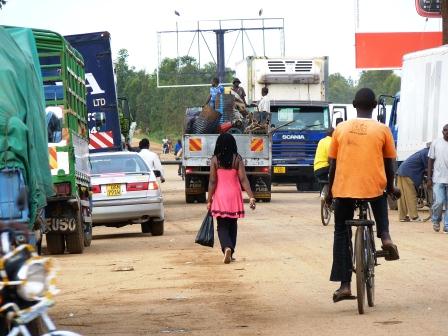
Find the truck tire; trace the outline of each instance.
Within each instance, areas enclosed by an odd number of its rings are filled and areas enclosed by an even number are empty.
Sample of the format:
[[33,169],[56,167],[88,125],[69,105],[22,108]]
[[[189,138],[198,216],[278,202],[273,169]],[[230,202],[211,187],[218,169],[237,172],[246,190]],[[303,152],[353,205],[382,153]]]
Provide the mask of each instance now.
[[206,201],[206,193],[204,193],[206,192],[202,193],[198,195],[195,196],[197,197],[195,197],[197,202],[200,203],[205,203]]
[[195,202],[196,198],[196,196],[194,195],[185,194],[186,203],[189,203],[190,204]]
[[153,236],[159,236],[163,235],[164,231],[164,220],[153,220],[151,226],[151,232]]
[[78,210],[77,214],[77,218],[78,218],[76,227],[74,232],[69,234],[65,235],[67,251],[72,254],[82,254],[84,250],[84,232],[82,216],[79,210]]
[[64,254],[65,248],[65,241],[64,236],[63,234],[55,233],[51,233],[51,232],[46,234],[47,250],[49,254],[53,255]]

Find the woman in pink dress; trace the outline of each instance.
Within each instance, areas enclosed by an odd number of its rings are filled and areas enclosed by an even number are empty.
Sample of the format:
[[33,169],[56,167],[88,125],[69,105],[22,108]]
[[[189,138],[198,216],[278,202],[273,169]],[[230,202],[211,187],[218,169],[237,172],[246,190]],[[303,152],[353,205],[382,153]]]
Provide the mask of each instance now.
[[211,212],[212,216],[217,219],[217,225],[218,235],[224,256],[224,263],[229,264],[233,259],[233,254],[235,250],[237,235],[237,220],[244,217],[244,209],[241,186],[245,190],[250,199],[250,208],[255,209],[255,199],[251,189],[250,184],[246,175],[244,164],[241,157],[238,153],[235,139],[230,133],[224,133],[219,136],[216,142],[213,158],[211,160],[207,207]]

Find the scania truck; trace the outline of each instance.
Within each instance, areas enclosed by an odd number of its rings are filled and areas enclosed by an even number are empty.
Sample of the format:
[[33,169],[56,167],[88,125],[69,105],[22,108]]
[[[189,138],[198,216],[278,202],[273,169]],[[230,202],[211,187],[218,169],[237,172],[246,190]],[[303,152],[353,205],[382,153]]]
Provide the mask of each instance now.
[[242,81],[241,85],[246,91],[248,103],[257,103],[261,98],[261,90],[266,86],[269,90],[268,96],[270,100],[272,140],[272,183],[294,183],[298,190],[312,190],[317,188],[313,172],[313,163],[318,141],[324,137],[331,124],[331,118],[329,104],[326,100],[326,94],[328,83],[328,57],[267,58],[263,57],[249,57],[236,66],[236,76]]

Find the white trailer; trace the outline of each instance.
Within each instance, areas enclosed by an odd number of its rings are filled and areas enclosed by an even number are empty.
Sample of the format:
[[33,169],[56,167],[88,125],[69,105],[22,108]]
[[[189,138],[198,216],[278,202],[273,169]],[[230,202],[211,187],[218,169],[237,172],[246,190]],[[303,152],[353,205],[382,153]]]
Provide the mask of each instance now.
[[444,125],[448,123],[448,45],[440,47],[407,54],[403,57],[403,62],[399,110],[397,118],[398,132],[397,150],[398,152],[398,161],[402,161],[408,158],[412,154],[425,147],[427,143],[437,138],[442,136],[441,132]]
[[268,86],[269,92],[269,97],[271,101],[277,100],[312,101],[325,101],[328,75],[328,57],[308,57],[278,58],[256,57],[250,56],[236,65],[236,75],[241,81],[241,85],[246,91],[248,102],[255,102],[260,100],[261,96],[261,89]]

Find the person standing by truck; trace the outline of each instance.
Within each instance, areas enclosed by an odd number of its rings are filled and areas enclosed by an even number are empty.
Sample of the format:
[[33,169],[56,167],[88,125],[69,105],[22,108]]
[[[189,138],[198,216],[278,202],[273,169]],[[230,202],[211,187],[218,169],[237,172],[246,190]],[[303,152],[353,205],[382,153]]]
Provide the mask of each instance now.
[[425,148],[412,155],[401,164],[397,172],[397,186],[402,192],[402,196],[399,200],[398,204],[399,216],[399,220],[402,222],[410,222],[408,221],[418,222],[422,221],[418,214],[417,205],[417,193],[416,188],[419,187],[422,182],[424,173],[428,165],[428,158],[429,148]]
[[[440,230],[440,223],[442,220],[443,206],[447,207],[448,199],[448,123],[442,129],[443,138],[440,138],[433,141],[430,148],[428,156],[428,187],[433,187],[432,222],[434,231],[439,232]],[[445,211],[444,220],[444,233],[448,233],[448,216]]]
[[224,257],[224,263],[227,264],[233,259],[233,255],[235,251],[237,236],[237,222],[238,218],[243,218],[245,214],[242,196],[241,185],[250,198],[250,207],[255,210],[255,199],[248,180],[242,158],[238,153],[235,139],[230,133],[224,133],[217,138],[214,153],[210,165],[210,176],[209,180],[207,208],[211,213],[213,217],[217,218],[217,225],[218,235]]

